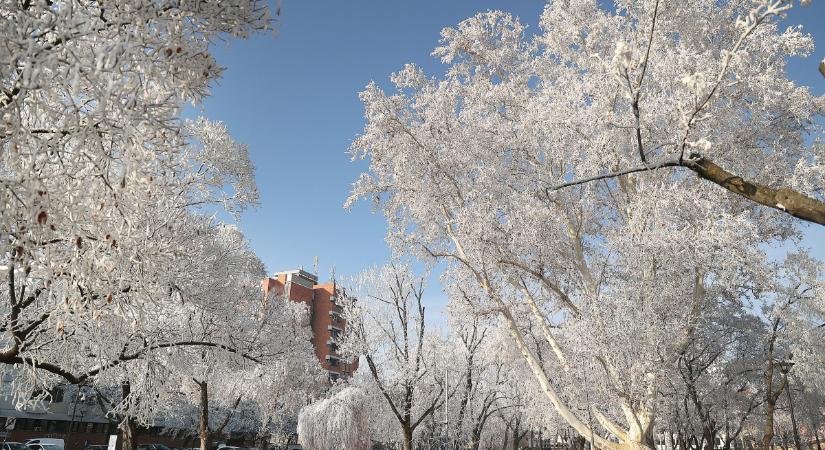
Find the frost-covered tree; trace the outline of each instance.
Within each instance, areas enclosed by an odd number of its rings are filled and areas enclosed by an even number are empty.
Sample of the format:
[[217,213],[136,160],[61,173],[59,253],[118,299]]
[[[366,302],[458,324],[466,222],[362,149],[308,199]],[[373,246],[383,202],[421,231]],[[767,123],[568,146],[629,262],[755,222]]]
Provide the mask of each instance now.
[[168,426],[200,431],[203,446],[222,432],[244,430],[269,431],[269,424],[278,422],[283,414],[294,414],[321,378],[321,370],[310,343],[307,315],[303,306],[274,296],[263,298],[260,282],[264,273],[263,266],[235,226],[215,226],[202,240],[191,242],[187,267],[182,267],[188,275],[176,278],[175,302],[162,301],[152,313],[145,307],[145,320],[139,328],[119,330],[128,344],[121,350],[131,356],[88,380],[101,387],[122,386],[124,390],[108,396],[108,407],[120,421],[124,437],[124,448],[133,448],[135,428],[161,419]]
[[[513,367],[508,352],[501,353],[500,342],[494,341],[496,318],[481,317],[474,312],[469,304],[463,298],[451,304],[448,311],[450,327],[448,341],[453,350],[449,353],[450,369],[454,376],[452,382],[457,388],[453,400],[443,409],[448,423],[447,430],[451,442],[462,448],[479,450],[487,440],[492,423],[504,416],[508,417],[502,425],[505,430],[511,425],[520,428],[516,423],[521,420],[522,405],[518,395],[513,392],[508,382],[511,378]],[[494,429],[493,434],[500,436],[507,433],[501,427]],[[456,294],[463,297],[465,293],[460,290]],[[501,445],[501,440],[495,439],[495,445]],[[515,431],[515,440],[522,431]],[[505,445],[510,444],[505,438]]]
[[185,102],[198,102],[221,72],[208,48],[216,38],[241,37],[269,26],[267,2],[241,0],[224,2],[83,2],[68,0],[7,2],[0,6],[1,64],[0,83],[0,257],[2,333],[0,360],[4,367],[19,366],[14,395],[23,400],[36,384],[53,383],[59,377],[74,383],[84,382],[106,370],[143,358],[148,353],[178,344],[154,335],[180,302],[193,301],[180,282],[193,272],[192,247],[202,244],[216,232],[209,214],[219,210],[236,213],[258,200],[246,147],[233,141],[223,124],[204,120],[181,120],[180,111]]
[[767,244],[790,244],[801,235],[800,223],[790,215],[822,224],[823,148],[816,119],[823,111],[823,100],[787,78],[785,57],[808,53],[813,42],[798,28],[781,29],[779,19],[791,1],[616,2],[607,10],[594,0],[550,2],[541,16],[541,32],[528,37],[519,21],[500,11],[480,14],[442,32],[442,45],[433,52],[449,65],[443,79],[430,78],[412,64],[392,76],[397,91],[387,94],[372,83],[361,95],[366,111],[365,131],[351,146],[353,157],[369,158],[369,171],[356,182],[350,200],[373,199],[389,220],[389,240],[396,251],[447,262],[452,280],[470,290],[478,311],[499,314],[553,410],[577,432],[601,448],[642,448],[652,446],[662,387],[679,374],[675,370],[710,306],[726,298],[747,299],[752,286],[766,286],[778,273],[763,250]]
[[[789,381],[800,376],[812,386],[817,386],[825,377],[825,369],[822,364],[825,357],[825,304],[822,300],[825,293],[825,283],[823,279],[823,265],[806,254],[790,253],[777,268],[776,277],[766,289],[760,292],[760,296],[765,324],[764,342],[761,349],[763,382],[765,422],[761,445],[766,447],[771,446],[775,431],[774,420],[778,405],[784,396],[790,396]],[[795,427],[791,433],[799,433]]]
[[355,282],[354,296],[358,300],[345,305],[344,314],[349,324],[342,345],[342,354],[351,357],[361,356],[365,359],[376,393],[383,397],[396,423],[396,436],[404,450],[411,450],[416,430],[435,410],[443,400],[445,387],[441,375],[446,368],[438,363],[439,343],[438,337],[426,332],[424,297],[424,277],[416,276],[408,265],[390,264],[369,270],[358,276]]
[[303,408],[298,418],[298,429],[299,443],[307,450],[335,450],[342,449],[365,450],[369,449],[371,444],[369,428],[369,412],[366,406],[366,393],[355,387],[346,387],[328,398],[320,400]]
[[183,392],[182,407],[174,415],[197,419],[192,428],[198,429],[202,450],[209,449],[214,438],[231,431],[252,429],[268,432],[268,424],[278,420],[280,414],[294,412],[303,405],[308,394],[316,389],[322,377],[321,370],[310,341],[311,335],[306,307],[273,294],[262,298],[260,281],[265,275],[263,265],[235,227],[223,227],[219,238],[211,243],[207,253],[198,259],[200,265],[211,268],[211,273],[194,274],[190,279],[197,284],[202,277],[210,281],[199,290],[186,290],[201,301],[178,312],[182,326],[168,329],[183,341],[219,343],[216,348],[197,345],[177,346],[163,356],[163,363],[177,382],[171,384],[173,400]]

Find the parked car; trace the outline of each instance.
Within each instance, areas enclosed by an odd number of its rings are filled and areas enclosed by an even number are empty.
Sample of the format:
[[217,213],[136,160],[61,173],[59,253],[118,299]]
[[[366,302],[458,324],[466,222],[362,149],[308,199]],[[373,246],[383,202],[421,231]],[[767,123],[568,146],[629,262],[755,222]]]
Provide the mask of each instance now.
[[26,444],[30,450],[64,450],[56,445],[50,444],[43,443],[41,444]]
[[138,446],[138,450],[171,450],[166,446],[162,444],[141,444],[139,445]]
[[29,447],[22,443],[14,442],[4,442],[2,445],[2,450],[29,450]]
[[64,439],[50,438],[34,438],[26,441],[25,440],[25,444],[29,446],[35,444],[46,444],[54,446],[59,448],[59,450],[64,450],[65,446],[65,442]]

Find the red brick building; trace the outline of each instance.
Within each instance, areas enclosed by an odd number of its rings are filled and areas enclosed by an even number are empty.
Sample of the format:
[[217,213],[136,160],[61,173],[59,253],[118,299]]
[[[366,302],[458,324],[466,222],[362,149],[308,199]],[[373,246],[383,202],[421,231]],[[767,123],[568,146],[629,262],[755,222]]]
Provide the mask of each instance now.
[[340,301],[345,295],[342,289],[333,282],[318,284],[318,276],[299,269],[276,273],[273,278],[268,278],[263,281],[264,296],[273,292],[277,295],[283,295],[290,300],[307,304],[310,312],[310,322],[313,335],[312,343],[318,358],[323,368],[328,371],[331,380],[351,376],[358,367],[357,358],[351,365],[342,359],[338,352],[339,343],[346,326],[346,322],[341,315],[342,309]]

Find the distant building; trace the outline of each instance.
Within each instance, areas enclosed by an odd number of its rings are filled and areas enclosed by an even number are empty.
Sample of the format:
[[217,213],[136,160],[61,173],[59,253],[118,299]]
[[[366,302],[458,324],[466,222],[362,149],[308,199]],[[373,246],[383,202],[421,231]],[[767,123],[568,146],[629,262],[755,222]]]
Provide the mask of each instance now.
[[[64,439],[65,450],[82,450],[88,445],[108,445],[109,435],[118,435],[119,431],[116,423],[112,422],[101,408],[102,401],[97,398],[97,392],[91,388],[66,385],[59,385],[50,390],[48,400],[34,404],[22,410],[17,410],[11,398],[4,396],[0,397],[0,442],[24,442],[29,439],[40,438]],[[192,447],[197,443],[195,431],[165,428],[159,419],[157,426],[136,429],[136,439],[138,444],[159,443],[172,447]],[[10,384],[14,382],[14,371],[3,375],[1,382],[6,393],[10,390]],[[121,449],[122,436],[118,438],[116,449]]]
[[310,313],[310,322],[313,335],[312,342],[316,355],[322,366],[328,373],[331,380],[351,376],[358,367],[357,358],[351,364],[342,359],[338,352],[340,340],[346,327],[346,322],[341,315],[342,311],[341,301],[345,296],[344,290],[333,282],[318,284],[318,276],[299,269],[275,273],[272,278],[268,278],[263,281],[264,296],[273,293],[284,296],[291,301],[302,302],[308,305]]

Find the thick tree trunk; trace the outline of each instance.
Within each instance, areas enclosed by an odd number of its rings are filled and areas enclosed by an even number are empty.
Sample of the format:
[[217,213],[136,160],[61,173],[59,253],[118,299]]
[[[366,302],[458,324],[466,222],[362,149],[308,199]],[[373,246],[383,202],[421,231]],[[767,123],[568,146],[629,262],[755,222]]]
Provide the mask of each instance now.
[[[127,407],[123,418],[119,426],[121,433],[122,450],[137,450],[136,433],[137,424],[131,416],[128,407]],[[128,381],[121,384],[122,392],[122,397],[125,401],[129,397],[131,390],[130,384]]]
[[472,368],[473,362],[473,354],[470,353],[467,360],[467,369],[465,375],[465,383],[461,401],[460,403],[459,412],[456,429],[457,430],[454,448],[460,445],[460,436],[462,433],[466,409],[473,386]]
[[[541,365],[524,340],[524,338],[507,306],[501,303],[502,313],[513,337],[517,346],[525,358],[530,368],[537,380],[543,392],[551,402],[558,414],[580,434],[584,435],[589,434],[589,427],[580,419],[565,405],[556,391],[550,384],[548,379]],[[594,443],[596,447],[610,450],[629,449],[640,449],[647,447],[640,442],[627,445],[629,443],[618,444],[604,439],[598,436],[594,436]]]
[[762,441],[762,447],[765,449],[769,449],[771,445],[774,435],[774,423],[775,403],[769,397],[766,402],[765,409],[766,417]]
[[402,450],[412,450],[412,435],[413,433],[411,427],[407,424],[402,424]]
[[121,423],[120,426],[122,438],[122,450],[137,450],[137,445],[135,432],[136,426],[135,422],[130,416],[126,416]]
[[209,446],[210,435],[209,424],[209,409],[208,388],[207,381],[196,382],[199,388],[200,394],[200,403],[199,426],[200,450],[207,450]]
[[716,432],[712,426],[703,426],[703,442],[707,442],[707,448],[711,449],[715,449],[715,440]]

